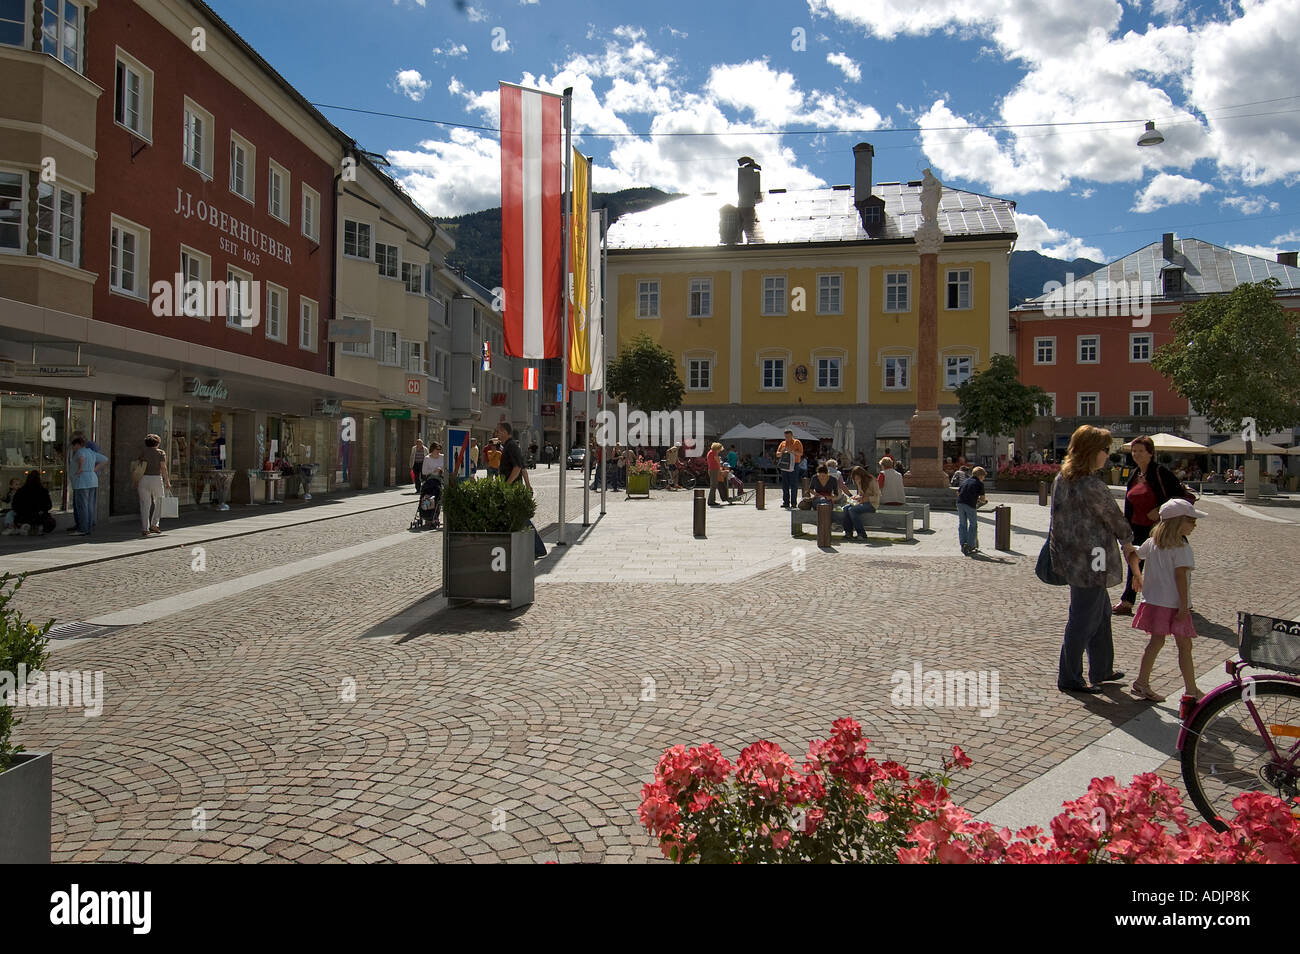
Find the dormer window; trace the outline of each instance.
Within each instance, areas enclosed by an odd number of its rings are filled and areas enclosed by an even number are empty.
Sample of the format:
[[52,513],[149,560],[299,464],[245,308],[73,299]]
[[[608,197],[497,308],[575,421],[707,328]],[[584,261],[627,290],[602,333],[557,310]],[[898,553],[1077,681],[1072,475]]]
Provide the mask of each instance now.
[[1165,298],[1181,297],[1185,294],[1184,283],[1184,269],[1176,267],[1167,267],[1162,270],[1162,293]]

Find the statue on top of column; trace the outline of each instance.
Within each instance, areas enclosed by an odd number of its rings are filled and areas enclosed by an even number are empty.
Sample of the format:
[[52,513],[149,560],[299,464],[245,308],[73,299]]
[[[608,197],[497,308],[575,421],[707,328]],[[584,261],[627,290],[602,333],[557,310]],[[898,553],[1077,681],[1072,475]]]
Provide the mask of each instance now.
[[926,168],[923,173],[921,196],[922,224],[932,224],[937,226],[937,215],[943,188],[942,184],[932,173],[930,169]]

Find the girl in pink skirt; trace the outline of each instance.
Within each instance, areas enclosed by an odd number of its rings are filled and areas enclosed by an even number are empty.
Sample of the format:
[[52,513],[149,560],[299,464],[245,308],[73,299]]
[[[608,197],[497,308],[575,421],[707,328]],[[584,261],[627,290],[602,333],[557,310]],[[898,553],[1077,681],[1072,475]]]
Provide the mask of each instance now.
[[1196,519],[1208,516],[1183,498],[1172,498],[1159,508],[1159,520],[1149,539],[1138,548],[1138,558],[1146,561],[1143,573],[1141,600],[1131,625],[1150,634],[1150,639],[1143,655],[1137,680],[1132,685],[1132,692],[1140,698],[1160,702],[1165,698],[1152,690],[1149,681],[1156,659],[1168,635],[1174,636],[1178,652],[1180,669],[1185,683],[1185,699],[1199,700],[1202,694],[1196,685],[1191,640],[1196,636],[1190,614],[1190,572],[1194,566],[1194,557],[1186,537],[1196,528]]

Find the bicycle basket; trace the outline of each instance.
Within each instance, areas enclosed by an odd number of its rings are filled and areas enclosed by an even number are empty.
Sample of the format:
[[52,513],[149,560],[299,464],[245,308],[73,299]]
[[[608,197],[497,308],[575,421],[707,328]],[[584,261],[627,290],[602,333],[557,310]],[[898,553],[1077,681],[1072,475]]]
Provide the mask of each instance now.
[[1238,617],[1240,643],[1239,652],[1244,661],[1254,666],[1300,675],[1300,621],[1280,619],[1247,613],[1239,612]]

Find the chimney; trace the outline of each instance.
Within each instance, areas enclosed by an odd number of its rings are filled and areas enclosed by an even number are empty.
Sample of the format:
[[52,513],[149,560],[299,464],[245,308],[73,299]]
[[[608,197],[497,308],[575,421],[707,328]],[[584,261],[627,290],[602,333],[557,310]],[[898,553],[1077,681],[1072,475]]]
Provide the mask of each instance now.
[[854,162],[854,203],[860,210],[865,200],[872,194],[872,170],[874,149],[871,144],[863,142],[856,144],[853,148]]
[[1297,267],[1298,252],[1294,251],[1282,252],[1277,253],[1277,262],[1283,265],[1293,267]]
[[721,244],[732,245],[739,243],[740,233],[740,217],[738,209],[729,204],[721,207],[719,222],[719,234]]
[[738,208],[743,212],[747,210],[753,210],[756,204],[761,201],[761,184],[760,179],[761,167],[751,157],[745,156],[738,159]]
[[1174,233],[1164,233],[1162,243],[1163,247],[1162,250],[1163,258],[1167,261],[1173,261],[1175,256],[1174,239]]

